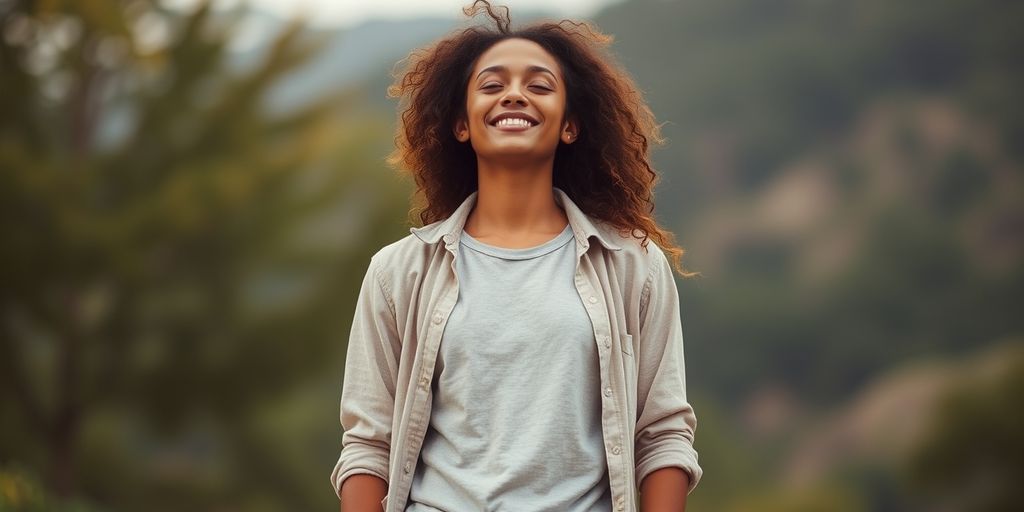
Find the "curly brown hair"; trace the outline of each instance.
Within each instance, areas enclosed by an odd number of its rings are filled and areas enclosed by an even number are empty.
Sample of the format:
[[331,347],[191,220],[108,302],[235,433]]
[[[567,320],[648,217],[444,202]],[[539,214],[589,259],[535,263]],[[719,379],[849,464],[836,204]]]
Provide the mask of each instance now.
[[654,217],[653,190],[659,179],[650,162],[649,145],[663,143],[655,117],[630,76],[605,49],[613,39],[588,23],[569,20],[536,23],[512,30],[508,7],[495,8],[487,0],[477,0],[463,11],[469,18],[483,12],[495,23],[493,29],[479,24],[450,34],[433,44],[412,52],[387,92],[401,101],[395,149],[387,160],[394,166],[412,173],[417,187],[412,216],[417,212],[423,225],[447,218],[477,187],[477,158],[471,146],[457,141],[451,129],[466,109],[466,87],[476,59],[498,41],[517,37],[538,43],[560,63],[567,92],[566,116],[574,115],[582,128],[574,145],[559,144],[554,161],[553,180],[588,216],[616,227],[623,236],[634,236],[646,250],[650,237],[670,256],[675,270],[685,277],[696,275],[681,268],[683,249],[675,245],[673,233],[659,227]]

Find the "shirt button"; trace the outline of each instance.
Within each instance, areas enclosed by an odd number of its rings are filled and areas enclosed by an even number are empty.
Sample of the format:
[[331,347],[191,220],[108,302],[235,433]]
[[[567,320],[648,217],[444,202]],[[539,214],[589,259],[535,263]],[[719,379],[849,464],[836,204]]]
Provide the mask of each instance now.
[[440,324],[442,321],[443,320],[442,315],[438,314],[434,316],[433,321],[436,324]]
[[619,445],[615,445],[611,450],[614,455],[619,455],[621,452],[621,448]]
[[621,511],[622,510],[624,510],[625,506],[624,501],[624,497],[620,495],[617,500],[617,509]]
[[594,296],[592,296],[588,299],[590,303],[594,304],[598,302],[598,298]]
[[409,473],[411,470],[412,464],[411,466],[411,461],[407,461],[404,467],[404,471],[405,473]]
[[610,387],[606,387],[604,392],[605,396],[610,397],[612,396],[612,390]]
[[425,390],[428,387],[429,383],[429,379],[425,377],[424,377],[420,379],[421,388],[422,386]]
[[605,336],[604,337],[604,343],[606,348],[610,348],[611,347],[610,338],[611,337]]

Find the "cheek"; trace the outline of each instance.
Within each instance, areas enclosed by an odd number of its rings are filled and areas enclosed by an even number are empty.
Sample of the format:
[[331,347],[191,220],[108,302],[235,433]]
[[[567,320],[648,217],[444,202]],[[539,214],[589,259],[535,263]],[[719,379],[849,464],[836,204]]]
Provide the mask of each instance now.
[[482,100],[470,100],[467,106],[467,113],[470,119],[469,120],[471,124],[477,124],[482,125],[487,112],[487,107]]
[[551,97],[546,99],[546,108],[548,117],[557,121],[559,121],[563,118],[566,111],[566,101],[564,97]]
[[566,112],[564,100],[559,100],[555,99],[551,104],[546,117],[549,125],[553,127],[554,130],[559,131],[561,130],[561,125],[565,117]]

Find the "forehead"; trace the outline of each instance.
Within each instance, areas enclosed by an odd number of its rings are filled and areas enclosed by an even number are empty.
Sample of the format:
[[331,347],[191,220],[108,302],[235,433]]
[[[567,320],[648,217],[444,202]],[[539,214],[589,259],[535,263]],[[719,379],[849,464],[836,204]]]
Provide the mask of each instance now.
[[483,69],[494,66],[504,66],[513,71],[522,71],[531,66],[542,66],[554,72],[557,77],[561,78],[561,71],[557,60],[539,44],[530,40],[519,38],[511,38],[500,41],[489,48],[477,59],[473,72],[473,77]]

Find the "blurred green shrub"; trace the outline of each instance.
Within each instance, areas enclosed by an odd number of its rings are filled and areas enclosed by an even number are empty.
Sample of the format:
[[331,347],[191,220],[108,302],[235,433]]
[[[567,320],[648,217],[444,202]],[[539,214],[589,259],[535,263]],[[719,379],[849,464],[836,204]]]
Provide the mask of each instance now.
[[1021,398],[1024,394],[1024,343],[1016,342],[1006,345],[984,370],[960,377],[950,388],[938,408],[932,429],[920,445],[908,464],[908,474],[914,489],[936,508],[953,512],[999,512],[1017,510],[1024,501],[1024,436],[1024,412],[1021,408]]

